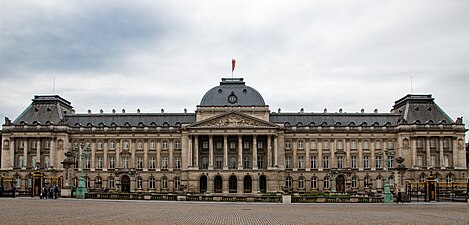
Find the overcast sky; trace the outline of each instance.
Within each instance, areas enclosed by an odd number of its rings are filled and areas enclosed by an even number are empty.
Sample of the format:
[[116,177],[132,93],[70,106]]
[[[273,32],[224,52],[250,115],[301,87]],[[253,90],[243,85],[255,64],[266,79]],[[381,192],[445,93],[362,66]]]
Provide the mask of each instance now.
[[400,1],[242,1],[53,1],[0,0],[0,116],[14,119],[29,105],[34,94],[52,94],[55,79],[55,93],[70,101],[78,113],[83,113],[90,109],[94,112],[126,109],[127,112],[159,112],[162,107],[168,112],[194,111],[206,91],[219,84],[221,77],[231,77],[231,57],[238,61],[234,76],[245,78],[246,84],[258,90],[272,111],[297,112],[302,108],[307,112],[338,111],[341,107],[345,112],[372,111],[376,108],[381,112],[389,112],[395,101],[411,92],[411,75],[414,93],[432,94],[437,104],[454,120],[461,115],[469,120],[469,0]]

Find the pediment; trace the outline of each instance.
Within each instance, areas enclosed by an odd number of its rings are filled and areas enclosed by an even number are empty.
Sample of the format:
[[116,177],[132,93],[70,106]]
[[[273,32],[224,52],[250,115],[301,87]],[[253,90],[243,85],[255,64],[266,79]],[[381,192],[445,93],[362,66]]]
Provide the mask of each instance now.
[[234,128],[248,128],[265,129],[278,128],[278,126],[276,125],[262,120],[248,115],[236,112],[230,112],[207,119],[188,126],[188,128],[205,128],[218,129],[223,128],[227,129]]

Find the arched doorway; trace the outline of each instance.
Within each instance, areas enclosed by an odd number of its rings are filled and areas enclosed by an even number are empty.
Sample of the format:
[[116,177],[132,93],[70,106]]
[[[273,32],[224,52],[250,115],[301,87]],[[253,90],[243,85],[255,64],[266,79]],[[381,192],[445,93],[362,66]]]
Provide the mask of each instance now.
[[233,175],[233,177],[232,175],[229,179],[229,193],[237,193],[237,177]]
[[345,177],[342,175],[338,175],[336,179],[336,186],[337,192],[345,192]]
[[222,193],[223,189],[223,180],[221,176],[216,176],[214,179],[214,189],[215,193]]
[[259,178],[259,182],[260,192],[262,193],[266,193],[267,187],[266,177],[263,175],[262,174]]
[[125,175],[121,178],[121,191],[124,192],[129,192],[130,190],[130,180],[129,176]]
[[248,175],[247,174],[244,178],[244,193],[251,193],[252,191],[252,178]]
[[199,181],[200,193],[204,193],[207,192],[207,176],[203,175],[205,176],[201,176]]

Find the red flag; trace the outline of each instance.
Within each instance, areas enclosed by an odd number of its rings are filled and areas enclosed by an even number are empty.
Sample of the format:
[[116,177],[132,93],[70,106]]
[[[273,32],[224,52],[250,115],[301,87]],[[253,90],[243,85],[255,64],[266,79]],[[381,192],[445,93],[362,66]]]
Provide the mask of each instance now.
[[232,62],[232,71],[234,71],[236,62],[236,61],[233,57]]

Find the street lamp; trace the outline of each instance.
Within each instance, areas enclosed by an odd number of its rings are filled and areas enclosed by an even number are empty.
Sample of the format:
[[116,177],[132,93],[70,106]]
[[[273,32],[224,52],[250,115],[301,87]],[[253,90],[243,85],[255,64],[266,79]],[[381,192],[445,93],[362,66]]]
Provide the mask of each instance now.
[[207,179],[206,186],[206,193],[209,193],[209,175],[207,171],[206,177],[207,177],[206,181]]
[[85,144],[83,143],[81,143],[81,147],[82,151],[80,155],[81,161],[81,172],[79,186],[77,187],[77,191],[76,198],[79,199],[85,199],[87,191],[87,187],[84,176],[85,150]]
[[[384,203],[392,203],[393,201],[393,197],[391,191],[390,193],[390,188],[389,181],[388,172],[390,161],[388,157],[389,156],[393,156],[394,154],[394,152],[390,150],[386,149],[384,150],[384,154],[386,165],[386,177],[384,189]],[[383,155],[383,152],[381,151],[377,153],[381,156]]]
[[331,177],[331,182],[332,190],[331,190],[334,194],[336,191],[335,179],[336,179],[338,175],[338,170],[333,168],[329,171],[328,175]]
[[257,178],[258,182],[257,181],[258,184],[258,193],[262,192],[260,190],[260,173],[258,173],[258,180]]

